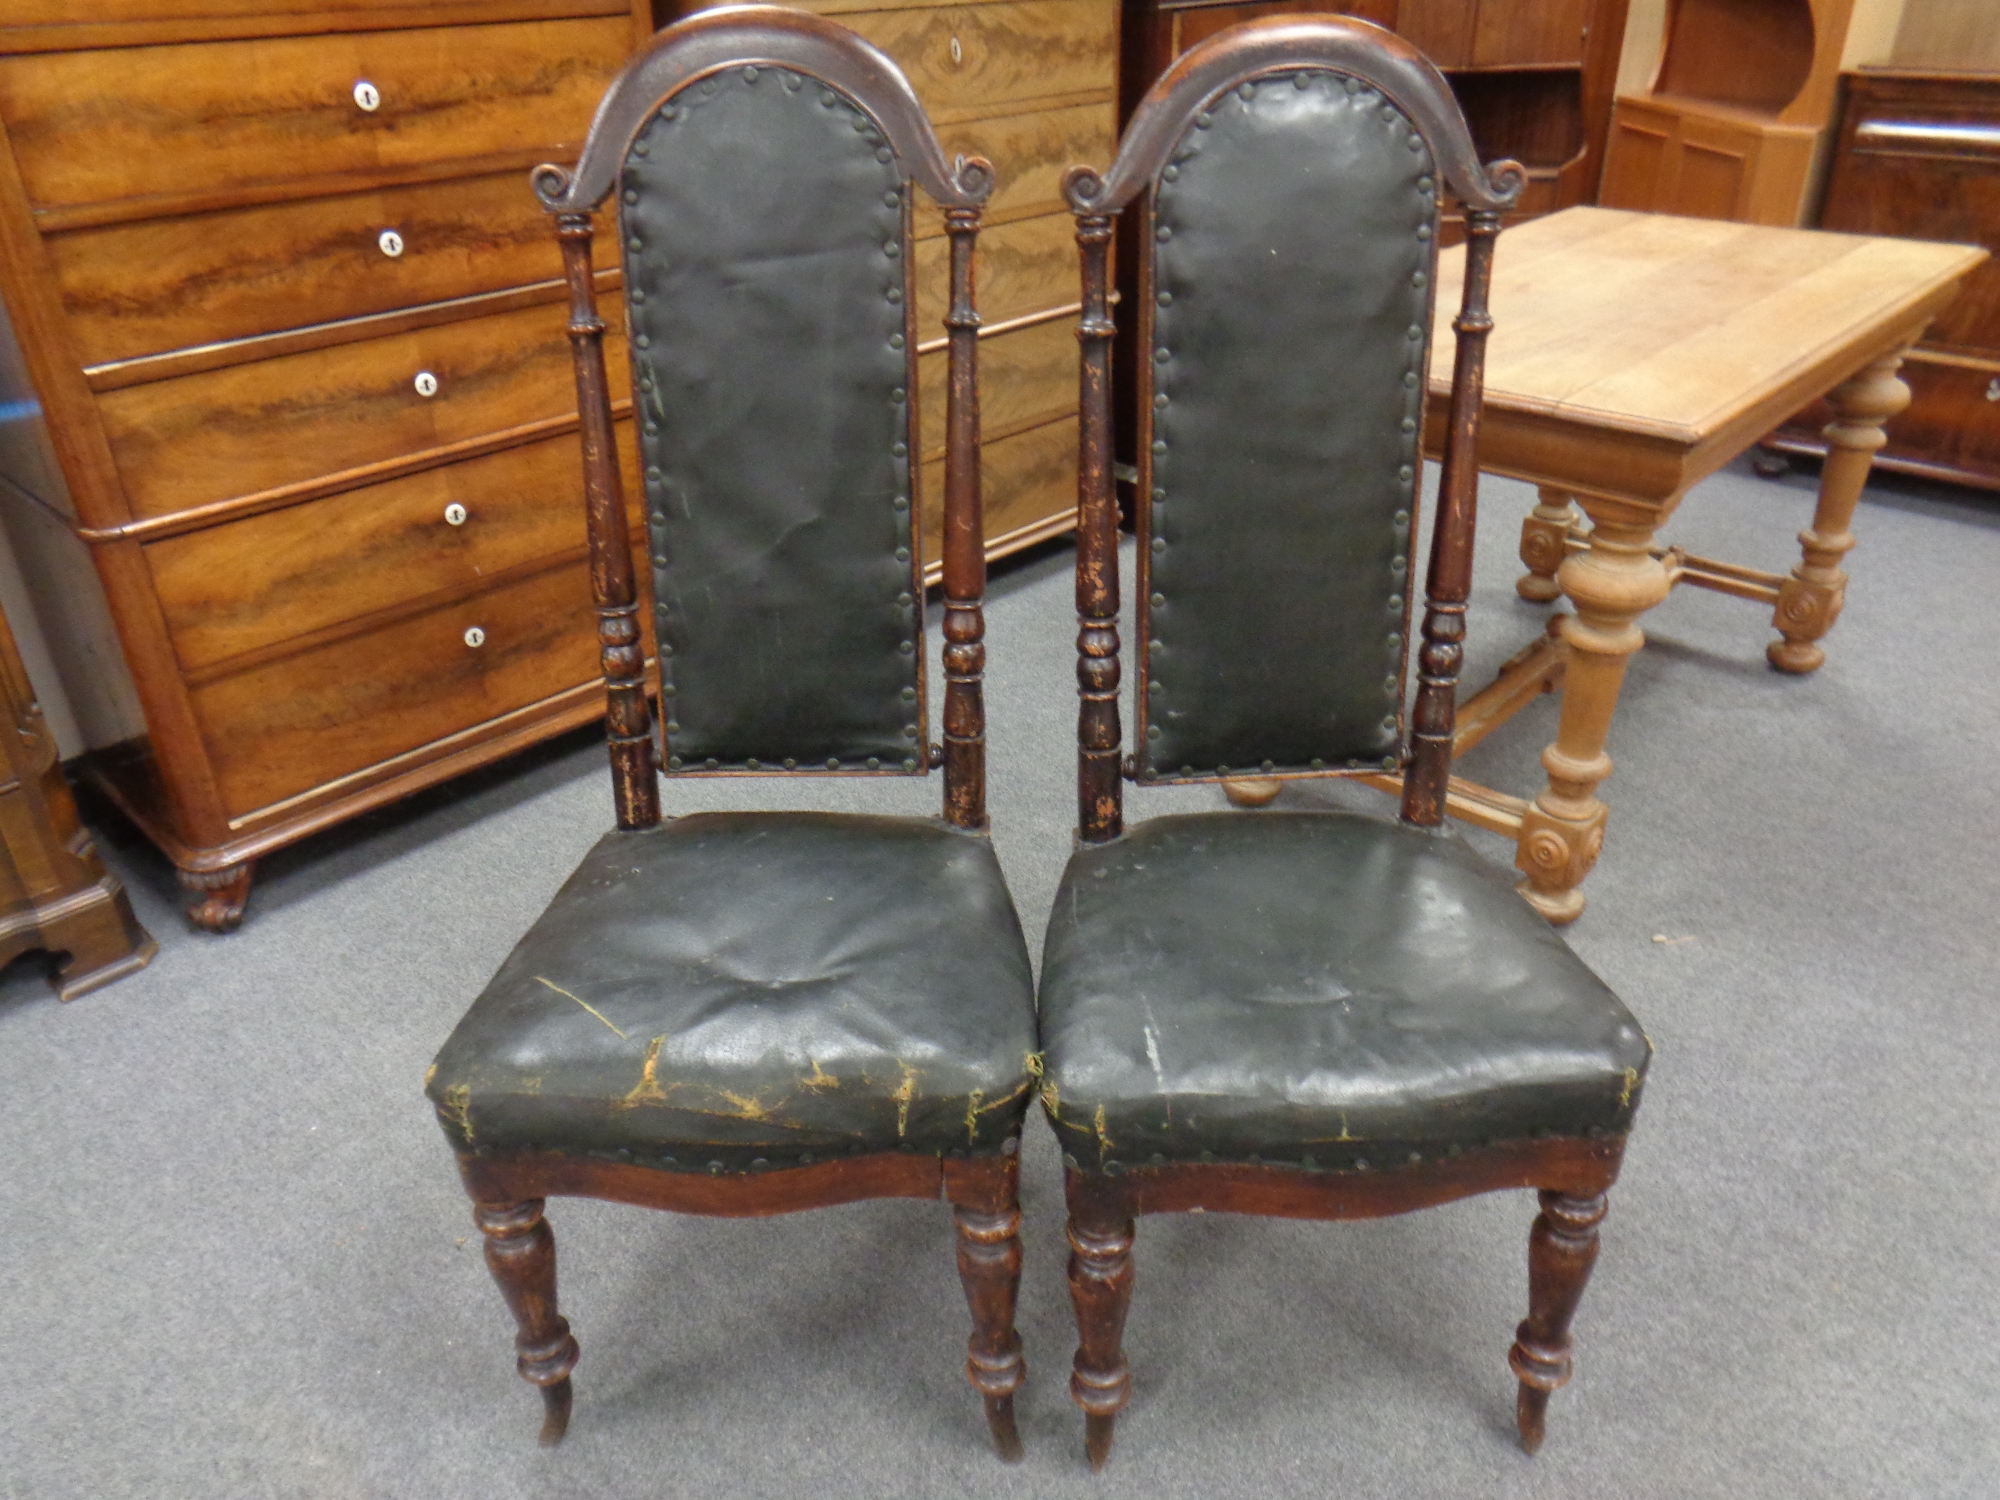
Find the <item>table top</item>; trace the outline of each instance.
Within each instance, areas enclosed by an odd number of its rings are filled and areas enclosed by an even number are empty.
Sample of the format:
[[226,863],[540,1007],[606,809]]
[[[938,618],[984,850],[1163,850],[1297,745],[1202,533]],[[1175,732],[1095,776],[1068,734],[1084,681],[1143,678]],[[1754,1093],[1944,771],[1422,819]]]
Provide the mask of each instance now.
[[[1481,466],[1550,482],[1591,478],[1610,459],[1649,450],[1658,472],[1632,476],[1634,493],[1678,493],[1862,365],[1908,341],[1956,292],[1958,282],[1987,256],[1982,248],[1577,206],[1503,231],[1496,247]],[[1461,295],[1465,251],[1458,246],[1440,256],[1430,378],[1434,406],[1449,386],[1454,344],[1449,328]]]

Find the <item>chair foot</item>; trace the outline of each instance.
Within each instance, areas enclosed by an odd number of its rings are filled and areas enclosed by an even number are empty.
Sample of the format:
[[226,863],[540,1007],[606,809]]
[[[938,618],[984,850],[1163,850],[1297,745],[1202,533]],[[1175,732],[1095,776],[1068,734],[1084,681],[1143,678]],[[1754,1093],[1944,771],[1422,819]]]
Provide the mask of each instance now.
[[1568,1382],[1573,1372],[1569,1327],[1598,1253],[1598,1227],[1608,1210],[1604,1194],[1581,1199],[1546,1189],[1539,1194],[1541,1209],[1530,1235],[1530,1312],[1519,1326],[1508,1360],[1518,1379],[1517,1420],[1522,1446],[1531,1456],[1541,1448],[1545,1433],[1545,1417],[1549,1394]]
[[1086,1451],[1092,1472],[1101,1472],[1108,1461],[1112,1446],[1117,1412],[1102,1414],[1086,1414]]
[[487,1265],[517,1322],[517,1367],[521,1377],[542,1390],[545,1420],[540,1435],[541,1446],[555,1446],[566,1433],[572,1400],[570,1376],[579,1358],[579,1347],[557,1306],[555,1246],[552,1232],[543,1216],[544,1200],[534,1199],[511,1203],[474,1203],[474,1218],[483,1233]]
[[1538,1453],[1544,1440],[1546,1412],[1550,1391],[1524,1384],[1519,1387],[1517,1399],[1517,1422],[1522,1448],[1531,1457]]
[[982,1170],[967,1171],[953,1197],[958,1269],[974,1324],[965,1367],[968,1380],[983,1396],[988,1426],[1001,1461],[1015,1463],[1024,1455],[1013,1411],[1013,1397],[1026,1378],[1021,1342],[1014,1321],[1022,1258],[1018,1196],[1018,1157],[1008,1156],[985,1162]]
[[544,1421],[538,1440],[541,1447],[553,1447],[559,1445],[566,1434],[572,1408],[573,1390],[571,1379],[565,1377],[556,1383],[542,1388],[544,1404]]
[[1022,1462],[1024,1450],[1015,1419],[1013,1393],[1000,1395],[988,1395],[984,1398],[987,1421],[996,1452],[1001,1461],[1010,1464]]
[[1072,1398],[1086,1414],[1086,1448],[1093,1471],[1101,1470],[1110,1453],[1116,1417],[1130,1399],[1131,1376],[1122,1351],[1122,1335],[1134,1280],[1132,1253],[1135,1226],[1131,1217],[1101,1217],[1082,1208],[1072,1193],[1068,1236],[1072,1249],[1067,1275],[1080,1336],[1070,1383]]

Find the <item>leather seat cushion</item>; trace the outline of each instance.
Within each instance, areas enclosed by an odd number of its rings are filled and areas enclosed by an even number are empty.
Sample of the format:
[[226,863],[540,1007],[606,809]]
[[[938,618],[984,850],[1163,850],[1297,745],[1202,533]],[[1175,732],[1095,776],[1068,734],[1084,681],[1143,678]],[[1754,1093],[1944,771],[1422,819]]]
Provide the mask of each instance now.
[[1488,1144],[1543,1136],[1622,1135],[1631,1125],[1651,1047],[1631,1013],[1497,873],[1454,835],[1348,814],[1227,814],[1158,818],[1073,856],[1058,893],[1044,956],[1040,1003],[1047,1076],[1042,1095],[1068,1157],[1089,1169],[1192,1160],[1276,1162],[1342,1170],[1381,1169]]
[[449,1135],[462,1150],[583,1152],[682,1170],[742,1170],[899,1149],[928,1153],[994,1153],[1018,1133],[1029,1097],[1036,1038],[1031,971],[1022,931],[989,840],[931,819],[802,814],[699,814],[601,839],[472,1006],[439,1054],[426,1086]]

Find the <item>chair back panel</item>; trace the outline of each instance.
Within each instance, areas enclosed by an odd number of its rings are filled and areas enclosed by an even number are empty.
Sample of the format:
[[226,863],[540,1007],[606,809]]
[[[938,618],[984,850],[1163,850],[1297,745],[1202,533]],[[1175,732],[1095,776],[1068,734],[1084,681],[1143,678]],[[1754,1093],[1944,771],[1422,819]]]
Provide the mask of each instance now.
[[1141,383],[1142,525],[1140,637],[1141,776],[1153,781],[1234,773],[1395,766],[1401,758],[1403,687],[1438,195],[1425,137],[1403,110],[1354,76],[1322,68],[1296,68],[1247,81],[1208,101],[1183,132],[1152,184],[1146,219],[1145,373]]
[[904,171],[876,119],[839,87],[785,67],[729,67],[683,84],[637,127],[621,164],[619,211],[661,671],[668,771],[812,769],[922,771],[923,691],[919,515],[912,486],[914,358]]

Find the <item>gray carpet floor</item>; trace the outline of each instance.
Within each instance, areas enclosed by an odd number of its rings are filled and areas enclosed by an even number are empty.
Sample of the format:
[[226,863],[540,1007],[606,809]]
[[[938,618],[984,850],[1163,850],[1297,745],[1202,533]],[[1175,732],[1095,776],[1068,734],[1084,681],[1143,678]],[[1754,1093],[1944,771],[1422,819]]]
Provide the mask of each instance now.
[[[1764,666],[1762,609],[1685,589],[1654,614],[1615,728],[1610,838],[1571,941],[1641,1016],[1659,1052],[1577,1329],[1579,1377],[1553,1400],[1548,1447],[1531,1461],[1512,1442],[1507,1344],[1524,1307],[1529,1195],[1511,1193],[1361,1226],[1178,1215],[1142,1221],[1128,1345],[1136,1386],[1110,1469],[1093,1479],[1064,1383],[1071,1347],[1056,1148],[1038,1117],[1025,1144],[1024,1465],[998,1465],[960,1368],[967,1325],[941,1206],[879,1202],[766,1221],[704,1221],[576,1200],[553,1203],[565,1307],[584,1348],[569,1441],[537,1450],[538,1400],[512,1371],[511,1333],[420,1078],[455,1019],[611,817],[600,746],[577,735],[268,860],[242,932],[219,940],[184,927],[168,869],[113,818],[95,819],[162,951],[148,972],[64,1007],[29,962],[0,977],[0,1496],[134,1496],[1646,1496],[2000,1496],[1999,986],[2000,704],[1988,672],[2000,620],[2000,504],[1884,478],[1863,505],[1850,601],[1819,675],[1784,679]],[[1032,945],[1070,847],[1073,617],[1064,548],[1004,569],[990,604],[994,835]],[[1783,569],[1811,506],[1810,476],[1765,483],[1736,468],[1697,489],[1670,531],[1694,550]],[[1486,482],[1469,682],[1481,682],[1542,620],[1511,593],[1524,486]],[[938,786],[672,787],[669,811],[752,804],[931,810]],[[1465,771],[1491,785],[1531,792],[1555,711],[1544,699],[1477,750]],[[1133,816],[1222,805],[1212,789],[1132,794]],[[1390,807],[1372,791],[1320,787],[1279,805]]]

